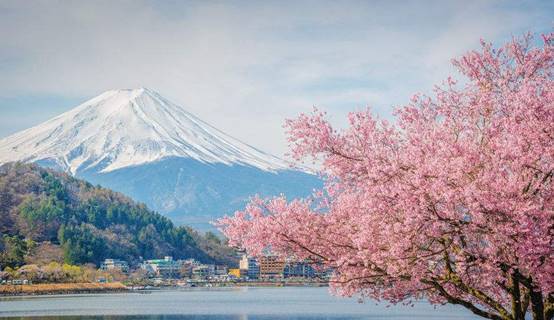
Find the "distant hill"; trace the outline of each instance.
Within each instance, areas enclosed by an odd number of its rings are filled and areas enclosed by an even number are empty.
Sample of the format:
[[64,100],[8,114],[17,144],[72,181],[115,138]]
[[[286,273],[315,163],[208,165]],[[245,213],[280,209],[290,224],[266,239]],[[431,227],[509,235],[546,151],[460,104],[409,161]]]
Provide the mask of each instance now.
[[284,194],[289,197],[303,197],[311,194],[312,190],[321,186],[320,178],[299,168],[291,168],[288,163],[274,156],[261,151],[222,132],[150,89],[149,88],[110,90],[48,121],[0,140],[0,164],[15,161],[32,162],[55,169],[123,193],[159,212],[172,218],[175,223],[188,225],[205,230],[212,228],[209,222],[243,207],[252,195],[273,196]]
[[0,270],[6,266],[16,266],[22,264],[26,251],[43,244],[51,252],[59,252],[60,258],[71,264],[93,263],[98,265],[104,258],[121,258],[135,263],[141,258],[148,259],[170,255],[176,258],[195,258],[204,262],[224,263],[233,265],[236,261],[233,250],[225,246],[220,239],[211,234],[201,235],[187,227],[176,227],[168,218],[150,210],[143,204],[137,203],[120,193],[96,186],[63,173],[41,167],[35,164],[10,163],[0,166]]

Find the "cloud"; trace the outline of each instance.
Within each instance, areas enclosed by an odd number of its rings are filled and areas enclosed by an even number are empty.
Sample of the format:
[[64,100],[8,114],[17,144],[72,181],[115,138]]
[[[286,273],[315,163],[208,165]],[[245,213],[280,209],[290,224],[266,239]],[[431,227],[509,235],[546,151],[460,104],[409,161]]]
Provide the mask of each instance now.
[[427,90],[451,73],[450,58],[476,47],[480,37],[500,41],[526,31],[543,31],[551,26],[552,4],[484,1],[455,2],[441,1],[412,1],[393,3],[386,1],[202,2],[142,1],[1,1],[0,6],[0,95],[0,113],[20,116],[27,120],[13,121],[0,120],[4,135],[37,123],[53,115],[51,99],[42,109],[38,100],[33,103],[33,117],[26,116],[31,105],[6,103],[14,97],[35,96],[87,99],[108,89],[146,86],[158,91],[222,130],[262,149],[283,155],[286,146],[281,126],[285,117],[291,117],[316,105],[329,110],[334,119],[341,119],[347,111],[371,105],[382,117],[390,117],[391,106],[405,103],[414,92]]

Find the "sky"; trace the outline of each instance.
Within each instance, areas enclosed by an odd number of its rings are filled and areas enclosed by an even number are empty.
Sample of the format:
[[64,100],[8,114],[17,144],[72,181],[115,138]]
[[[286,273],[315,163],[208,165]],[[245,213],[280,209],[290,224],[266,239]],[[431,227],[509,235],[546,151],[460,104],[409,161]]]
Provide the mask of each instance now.
[[390,119],[393,107],[406,104],[414,93],[427,93],[449,75],[459,78],[450,63],[451,59],[478,47],[480,38],[498,44],[529,31],[538,34],[553,31],[554,1],[229,1],[100,1],[0,1],[0,138],[48,120],[107,90],[144,87],[152,89],[223,131],[258,148],[282,156],[288,148],[282,126],[284,120],[317,107],[328,112],[332,122],[342,127],[348,112],[369,107],[380,117]]

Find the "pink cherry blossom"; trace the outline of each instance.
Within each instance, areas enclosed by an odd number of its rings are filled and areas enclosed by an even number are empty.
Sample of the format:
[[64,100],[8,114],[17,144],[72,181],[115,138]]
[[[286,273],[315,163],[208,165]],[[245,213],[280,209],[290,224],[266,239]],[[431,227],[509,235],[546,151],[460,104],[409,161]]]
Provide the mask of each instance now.
[[279,255],[311,260],[333,269],[332,290],[339,295],[355,295],[395,303],[424,298],[435,304],[451,303],[464,306],[476,314],[489,319],[522,319],[527,312],[535,319],[552,319],[554,312],[554,191],[552,182],[554,169],[554,131],[553,34],[543,36],[541,46],[529,35],[516,39],[497,49],[483,41],[481,50],[470,52],[452,62],[465,78],[462,86],[451,78],[435,88],[433,96],[415,95],[409,104],[396,110],[394,124],[379,120],[369,111],[351,113],[347,130],[335,130],[327,120],[325,113],[317,110],[286,122],[292,155],[298,161],[314,160],[322,163],[321,175],[325,180],[325,187],[309,199],[289,201],[283,197],[268,199],[255,198],[245,209],[217,222],[231,244],[258,256],[268,249]]

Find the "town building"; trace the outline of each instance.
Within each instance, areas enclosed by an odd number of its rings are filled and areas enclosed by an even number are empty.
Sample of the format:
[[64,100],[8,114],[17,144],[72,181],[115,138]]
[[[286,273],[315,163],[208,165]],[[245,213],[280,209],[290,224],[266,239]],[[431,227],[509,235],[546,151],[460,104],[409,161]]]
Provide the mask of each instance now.
[[239,262],[239,269],[244,270],[248,270],[249,264],[249,257],[245,254],[243,254]]
[[223,275],[227,275],[228,273],[228,267],[224,265],[215,265],[215,269],[214,274],[218,276]]
[[182,261],[181,262],[181,267],[180,271],[181,277],[186,278],[191,278],[194,267],[198,266],[202,264],[194,259],[187,259]]
[[242,277],[241,270],[240,268],[232,268],[228,270],[228,273],[231,278],[237,278],[237,279]]
[[309,264],[305,262],[297,262],[291,261],[286,263],[284,270],[284,278],[313,278],[317,276],[316,272],[313,267]]
[[239,268],[241,272],[241,277],[246,277],[251,280],[258,279],[260,274],[260,270],[258,262],[255,258],[251,257],[248,257],[245,253],[245,256],[244,254],[239,262]]
[[162,259],[158,259],[146,260],[140,267],[145,270],[150,274],[163,278],[176,278],[180,277],[181,265],[182,267],[181,261],[175,261],[171,256],[167,256]]
[[105,259],[103,263],[101,265],[100,269],[106,271],[119,271],[125,273],[129,272],[129,266],[127,262],[123,260],[115,259]]
[[212,276],[214,275],[214,269],[216,269],[211,267],[214,265],[209,265],[201,264],[193,267],[192,272],[192,278],[196,280],[206,280]]
[[259,264],[259,278],[263,280],[274,280],[283,279],[284,275],[284,271],[286,263],[285,260],[277,256],[270,255],[266,256],[261,256],[258,262]]

